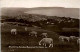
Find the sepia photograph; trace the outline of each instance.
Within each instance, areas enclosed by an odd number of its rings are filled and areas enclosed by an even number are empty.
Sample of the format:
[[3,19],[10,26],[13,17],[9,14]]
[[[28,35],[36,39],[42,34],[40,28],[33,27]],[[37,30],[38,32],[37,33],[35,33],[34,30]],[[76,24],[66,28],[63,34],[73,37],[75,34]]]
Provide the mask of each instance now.
[[79,11],[80,13],[80,1],[78,0],[0,0],[0,11],[1,9],[0,14],[1,12],[0,17],[0,26],[1,30],[0,32],[1,32],[0,36],[1,42],[1,49],[0,51],[3,52],[80,52],[80,47],[79,49],[80,45],[79,46],[80,42],[80,38],[79,36],[80,32],[79,30],[80,30],[79,26],[80,16]]

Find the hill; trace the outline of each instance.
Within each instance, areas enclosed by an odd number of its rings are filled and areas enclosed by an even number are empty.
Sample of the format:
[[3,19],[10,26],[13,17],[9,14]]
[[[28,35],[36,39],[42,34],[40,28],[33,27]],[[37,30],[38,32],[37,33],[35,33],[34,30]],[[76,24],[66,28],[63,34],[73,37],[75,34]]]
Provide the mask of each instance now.
[[37,14],[41,15],[54,16],[65,17],[63,16],[68,17],[75,18],[79,18],[79,8],[70,8],[56,7],[39,7],[35,8],[2,8],[1,10],[1,14],[4,16],[13,16],[22,15],[27,13],[28,14]]

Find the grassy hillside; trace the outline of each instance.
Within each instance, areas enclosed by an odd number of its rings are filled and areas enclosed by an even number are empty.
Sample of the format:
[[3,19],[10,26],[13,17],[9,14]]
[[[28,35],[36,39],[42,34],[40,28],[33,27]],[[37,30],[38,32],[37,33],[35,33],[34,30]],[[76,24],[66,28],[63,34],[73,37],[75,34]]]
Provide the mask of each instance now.
[[[37,51],[40,52],[47,52],[45,51],[50,52],[54,52],[52,51],[57,52],[66,52],[64,51],[69,52],[78,52],[78,45],[74,43],[70,43],[66,42],[68,43],[64,42],[66,43],[61,43],[58,38],[60,35],[54,32],[47,30],[41,29],[37,29],[33,27],[28,27],[28,29],[29,31],[34,30],[38,32],[37,36],[38,34],[38,37],[37,38],[33,37],[29,37],[27,32],[25,32],[24,27],[25,26],[18,26],[7,24],[3,24],[5,25],[0,25],[2,26],[1,31],[1,44],[2,48],[1,51],[4,52],[14,52],[12,51],[17,52],[27,52],[25,51],[30,52],[34,52],[32,51],[37,52]],[[40,35],[42,35],[40,34],[44,32],[47,32],[48,33],[48,37],[52,38],[54,43],[53,42],[54,46],[53,48],[9,48],[9,46],[16,46],[17,47],[22,46],[26,47],[24,46],[37,46],[38,47],[39,46],[38,43],[41,39]],[[17,35],[12,35],[10,32],[10,31],[12,28],[16,28],[17,30]]]

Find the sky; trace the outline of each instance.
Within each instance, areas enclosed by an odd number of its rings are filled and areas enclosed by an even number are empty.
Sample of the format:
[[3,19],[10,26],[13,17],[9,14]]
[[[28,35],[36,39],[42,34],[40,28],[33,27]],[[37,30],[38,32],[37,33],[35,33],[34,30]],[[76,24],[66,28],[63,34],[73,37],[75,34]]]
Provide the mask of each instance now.
[[0,0],[0,3],[1,7],[19,7],[23,8],[21,7],[27,8],[40,7],[60,7],[73,8],[80,8],[80,0]]

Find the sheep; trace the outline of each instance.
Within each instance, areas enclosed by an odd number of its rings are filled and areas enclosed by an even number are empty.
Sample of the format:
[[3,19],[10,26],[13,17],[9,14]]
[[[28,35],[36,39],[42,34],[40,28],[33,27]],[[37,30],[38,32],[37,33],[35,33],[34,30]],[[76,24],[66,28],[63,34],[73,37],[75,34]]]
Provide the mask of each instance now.
[[31,36],[33,36],[37,37],[37,32],[36,31],[32,31],[28,34]]
[[42,38],[44,39],[40,40],[39,45],[43,44],[41,45],[46,46],[48,43],[49,47],[53,47],[53,39],[51,38]]
[[17,34],[17,30],[15,29],[11,29],[11,34],[15,34],[16,35]]
[[49,34],[45,33],[40,34],[45,38],[46,36],[47,38],[47,35]]
[[60,36],[59,39],[59,41],[60,39],[63,43],[66,39],[69,43],[69,37],[64,36]]

